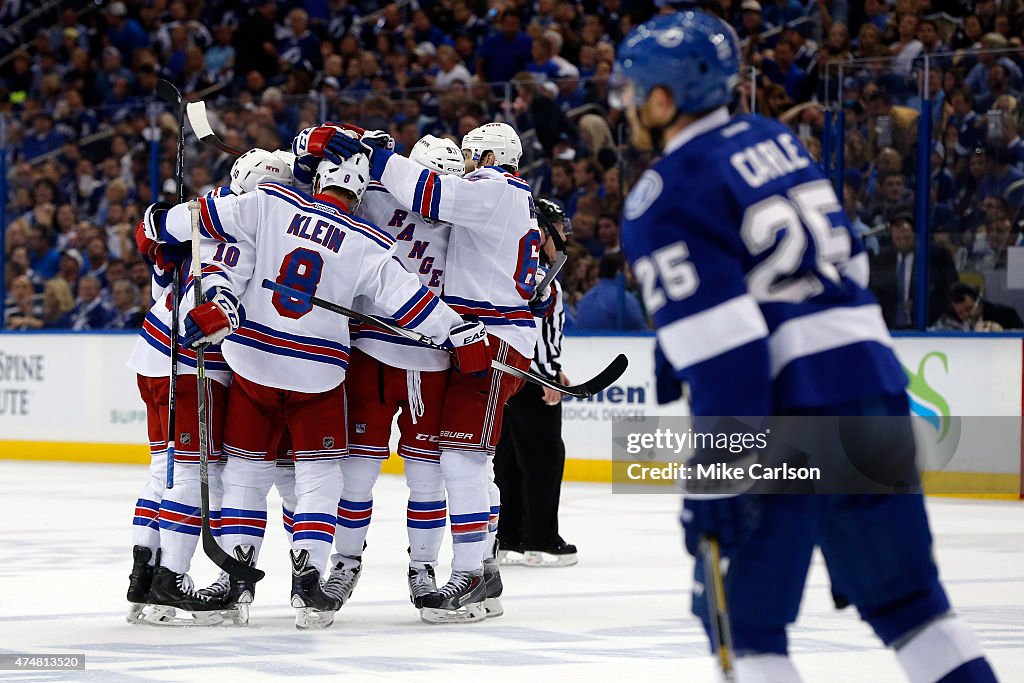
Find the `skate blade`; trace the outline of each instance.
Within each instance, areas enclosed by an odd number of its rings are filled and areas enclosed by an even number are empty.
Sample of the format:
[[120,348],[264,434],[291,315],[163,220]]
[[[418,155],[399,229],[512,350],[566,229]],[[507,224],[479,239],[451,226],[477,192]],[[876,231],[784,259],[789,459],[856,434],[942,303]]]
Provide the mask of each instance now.
[[483,621],[488,615],[483,602],[469,604],[457,609],[429,608],[425,607],[420,610],[421,621],[432,624],[450,624],[473,623]]
[[530,567],[566,567],[578,564],[578,554],[559,555],[537,551],[525,551],[523,565]]
[[178,616],[176,608],[164,606],[151,606],[151,609],[146,611],[144,617],[144,623],[155,626],[186,627],[206,627],[217,626],[223,623],[224,618],[219,611],[199,612],[183,612],[192,616],[190,617]]
[[331,611],[320,611],[313,608],[305,607],[296,608],[296,617],[295,624],[297,629],[302,630],[320,630],[330,627],[334,622],[335,616],[335,612]]
[[232,624],[236,626],[247,626],[249,622],[249,603],[240,603],[233,608],[225,610],[222,613],[225,619],[230,619]]
[[482,604],[486,614],[486,618],[492,618],[501,616],[504,614],[504,610],[499,598],[494,597],[485,599]]
[[513,551],[499,551],[497,558],[497,562],[499,566],[521,566],[525,564],[525,558],[524,553]]
[[147,605],[143,603],[130,603],[128,614],[126,616],[126,622],[130,624],[138,624],[143,623],[144,611]]

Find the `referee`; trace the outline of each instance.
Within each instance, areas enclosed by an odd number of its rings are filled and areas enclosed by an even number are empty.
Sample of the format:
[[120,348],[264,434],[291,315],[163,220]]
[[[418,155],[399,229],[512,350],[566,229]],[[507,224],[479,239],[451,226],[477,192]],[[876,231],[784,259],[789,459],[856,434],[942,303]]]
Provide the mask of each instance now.
[[[565,542],[558,533],[558,507],[566,452],[561,436],[561,393],[528,383],[508,401],[504,412],[502,432],[494,459],[495,480],[501,492],[501,510],[497,534],[499,542],[499,564],[553,567],[574,565],[578,562],[576,547]],[[561,286],[553,279],[556,300],[549,316],[536,319],[541,332],[536,348],[531,369],[553,380],[568,383],[559,363],[563,335],[564,315]],[[539,221],[564,236],[571,233],[571,224],[564,211],[550,199],[537,199],[536,206]],[[545,266],[550,266],[557,251],[546,230],[542,230],[541,259]]]

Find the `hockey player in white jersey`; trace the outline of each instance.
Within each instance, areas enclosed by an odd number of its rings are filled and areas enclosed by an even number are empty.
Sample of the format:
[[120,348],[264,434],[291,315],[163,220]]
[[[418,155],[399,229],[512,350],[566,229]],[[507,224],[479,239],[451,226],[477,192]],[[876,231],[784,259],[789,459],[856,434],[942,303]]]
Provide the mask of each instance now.
[[[234,606],[226,591],[195,590],[188,572],[201,530],[196,368],[196,351],[181,344],[178,365],[176,434],[167,435],[172,305],[172,269],[189,259],[189,250],[160,244],[146,237],[144,221],[136,228],[137,245],[152,270],[153,301],[127,365],[137,373],[140,392],[146,406],[151,453],[150,475],[138,500],[133,522],[134,560],[127,597],[131,605],[128,620],[170,625],[199,625],[220,623],[220,608]],[[211,380],[207,401],[210,429],[210,474],[212,499],[211,522],[215,529],[218,525],[220,480],[221,432],[231,374],[218,345],[211,345],[205,352],[206,373]],[[224,196],[251,191],[261,182],[270,180],[288,184],[293,182],[290,153],[254,149],[241,156],[232,166],[230,187],[217,187],[206,196]],[[179,310],[179,329],[186,330],[191,309],[191,277],[184,283]],[[169,439],[177,442],[174,454],[174,487],[166,490],[166,462]],[[217,264],[210,264],[203,274],[211,287],[227,281]],[[175,617],[175,608],[192,613],[192,619]],[[161,210],[158,204],[146,213],[146,220]],[[143,612],[146,603],[157,606]]]
[[[407,521],[410,561],[408,576],[410,599],[419,610],[423,596],[436,590],[434,571],[445,530],[447,512],[438,445],[444,395],[448,382],[449,354],[426,348],[405,338],[362,323],[351,324],[353,350],[347,376],[349,407],[349,456],[342,461],[343,489],[339,504],[332,572],[328,584],[335,584],[346,601],[360,579],[362,553],[373,510],[372,489],[389,454],[392,423],[397,413],[400,433],[398,453],[403,459],[408,492]],[[424,217],[399,203],[379,182],[371,181],[359,205],[358,215],[373,223],[394,240],[393,255],[435,295],[441,296],[450,225]],[[453,143],[428,135],[414,144],[409,158],[424,167],[441,174],[463,175],[465,168],[460,149]],[[387,315],[370,304],[360,309],[374,315]]]
[[[529,302],[534,291],[540,239],[529,185],[515,175],[522,149],[518,135],[508,124],[486,124],[466,135],[461,148],[475,169],[464,177],[436,173],[370,142],[371,173],[401,204],[427,218],[451,223],[444,283],[444,300],[462,315],[474,317],[484,324],[491,338],[490,356],[524,371],[529,368],[537,333]],[[447,492],[454,548],[453,573],[444,588],[423,598],[422,619],[432,622],[479,621],[488,616],[484,601],[500,594],[500,577],[493,554],[500,503],[491,463],[500,432],[504,404],[522,385],[522,380],[490,369],[484,376],[452,375],[446,393],[440,434],[441,466]],[[323,155],[330,159],[349,158],[364,151],[364,143],[323,126],[300,134],[293,143],[293,153]]]
[[[480,372],[488,367],[487,338],[480,323],[466,323],[391,257],[392,240],[373,225],[350,216],[347,208],[358,202],[368,182],[369,164],[365,156],[354,156],[342,163],[321,162],[316,171],[312,196],[277,183],[265,183],[246,196],[199,200],[202,238],[225,248],[219,252],[229,285],[208,291],[208,301],[195,316],[203,335],[197,343],[225,340],[221,350],[235,375],[229,394],[223,446],[228,459],[223,475],[224,495],[221,525],[222,541],[231,547],[252,543],[266,524],[265,506],[276,457],[267,450],[287,427],[295,457],[296,497],[291,548],[292,578],[291,603],[297,610],[296,625],[299,629],[329,627],[342,600],[322,584],[335,529],[337,502],[341,492],[339,460],[348,452],[344,382],[349,356],[349,329],[334,314],[314,307],[308,299],[292,297],[260,286],[265,279],[351,307],[358,297],[373,303],[399,324],[453,346],[456,366],[467,372]],[[173,243],[191,238],[191,214],[189,206],[177,206],[150,224],[159,230],[152,238]]]

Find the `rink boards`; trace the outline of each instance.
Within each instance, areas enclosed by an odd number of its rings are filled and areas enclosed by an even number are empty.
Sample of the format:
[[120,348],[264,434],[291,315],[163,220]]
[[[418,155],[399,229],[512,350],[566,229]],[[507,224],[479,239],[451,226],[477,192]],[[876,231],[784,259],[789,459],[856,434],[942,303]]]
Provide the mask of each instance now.
[[[0,458],[15,459],[140,463],[148,460],[145,409],[138,395],[135,376],[124,364],[136,339],[131,334],[7,334],[0,334]],[[968,483],[960,488],[997,497],[1023,496],[1021,426],[1024,341],[1020,336],[919,336],[896,337],[896,350],[911,382],[907,392],[916,413],[922,417],[918,434],[925,447],[941,452],[951,424],[960,429],[956,452],[940,471],[929,472],[927,481],[936,486]],[[598,373],[617,353],[625,353],[631,362],[625,374],[604,392],[587,400],[567,399],[563,402],[563,437],[567,450],[566,480],[611,481],[611,419],[620,416],[686,415],[684,403],[657,406],[653,378],[653,336],[567,336],[561,360],[571,381],[581,381]],[[399,458],[391,458],[385,469],[399,472]]]

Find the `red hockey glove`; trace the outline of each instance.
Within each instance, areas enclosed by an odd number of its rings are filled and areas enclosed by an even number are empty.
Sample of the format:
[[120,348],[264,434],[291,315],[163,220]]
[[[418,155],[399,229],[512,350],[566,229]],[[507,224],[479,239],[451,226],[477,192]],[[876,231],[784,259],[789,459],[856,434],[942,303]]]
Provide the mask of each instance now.
[[168,272],[184,261],[188,254],[187,248],[188,244],[180,245],[176,248],[167,244],[163,244],[149,238],[146,234],[144,220],[140,220],[135,231],[135,239],[138,250],[147,262],[153,265],[162,272]]
[[451,342],[454,347],[454,363],[457,370],[465,374],[484,373],[489,369],[491,360],[487,335],[484,325],[479,322],[465,322],[451,329],[449,336]]
[[203,344],[217,344],[240,326],[242,317],[239,301],[228,289],[216,288],[209,293],[210,300],[189,312],[185,322],[185,329],[182,343],[187,347],[195,348]]

